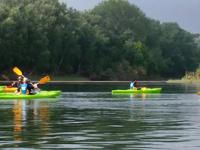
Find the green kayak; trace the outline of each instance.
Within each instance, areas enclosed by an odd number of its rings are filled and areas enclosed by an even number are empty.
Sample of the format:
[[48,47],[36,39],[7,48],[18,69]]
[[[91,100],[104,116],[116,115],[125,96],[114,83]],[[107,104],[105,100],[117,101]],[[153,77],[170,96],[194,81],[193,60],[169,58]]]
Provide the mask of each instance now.
[[135,94],[150,93],[160,93],[161,92],[161,88],[146,88],[144,87],[140,89],[133,89],[119,90],[112,90],[112,94]]
[[21,94],[7,93],[0,93],[0,99],[34,99],[49,98],[54,98],[60,95],[61,91],[42,91],[38,93],[33,95],[25,95]]

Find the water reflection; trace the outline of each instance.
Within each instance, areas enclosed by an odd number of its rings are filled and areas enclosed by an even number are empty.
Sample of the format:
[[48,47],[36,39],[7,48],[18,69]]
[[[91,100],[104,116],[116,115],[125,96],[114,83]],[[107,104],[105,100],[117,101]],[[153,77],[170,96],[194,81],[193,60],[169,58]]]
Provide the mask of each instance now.
[[147,94],[143,93],[141,94],[130,94],[130,99],[132,100],[136,98],[138,98],[144,100],[147,98]]
[[14,115],[13,120],[14,127],[13,132],[13,134],[15,141],[22,141],[22,138],[20,134],[21,134],[22,130],[22,113],[23,115],[22,110],[22,102],[24,101],[16,101],[14,102],[13,111]]
[[13,114],[13,136],[15,141],[23,141],[23,132],[25,132],[27,128],[29,128],[32,126],[36,125],[42,133],[43,134],[48,133],[49,127],[48,129],[49,117],[49,106],[47,101],[25,100],[15,100],[14,103],[12,110]]
[[[146,149],[150,150],[161,149],[185,149],[186,146],[189,149],[199,149],[200,129],[200,97],[192,92],[199,90],[196,86],[189,88],[189,86],[175,85],[170,84],[164,87],[164,91],[160,94],[145,94],[123,95],[112,95],[110,91],[116,88],[116,84],[108,90],[104,88],[97,92],[89,92],[97,89],[90,85],[88,90],[84,85],[78,90],[88,92],[77,92],[77,86],[72,91],[76,92],[68,92],[71,86],[64,87],[66,92],[62,92],[62,96],[56,102],[32,100],[33,101],[1,101],[0,109],[1,115],[0,129],[1,135],[0,148],[15,149],[17,148],[26,149],[108,149],[113,150],[124,149]],[[107,92],[101,92],[105,90]],[[161,86],[155,85],[156,87]]]
[[144,93],[142,94],[132,94],[130,95],[130,99],[135,100],[151,100],[154,99],[152,100],[156,99],[160,99],[162,96],[162,94],[158,93],[160,94],[148,94]]
[[126,98],[130,97],[130,100],[145,100],[152,99],[156,99],[160,98],[162,94],[158,93],[159,94],[155,93],[157,94],[151,94],[143,93],[141,94],[115,94],[111,96],[114,98]]
[[40,124],[40,128],[44,133],[48,133],[49,127],[48,128],[49,120],[49,109],[47,103],[43,102],[41,102],[39,106],[40,106],[38,110],[37,108],[39,107],[35,107],[34,112],[39,112],[38,116],[41,121]]

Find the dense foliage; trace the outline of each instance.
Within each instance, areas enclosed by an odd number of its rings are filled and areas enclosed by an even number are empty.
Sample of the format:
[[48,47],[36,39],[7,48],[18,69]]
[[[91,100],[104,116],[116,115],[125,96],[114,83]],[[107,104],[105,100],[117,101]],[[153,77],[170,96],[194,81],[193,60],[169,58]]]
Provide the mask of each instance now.
[[134,5],[125,0],[112,0],[104,1],[90,11],[80,12],[71,8],[66,7],[64,4],[60,4],[58,0],[0,0],[0,67],[1,71],[7,71],[15,65],[34,74],[49,73],[56,75],[76,74],[98,80],[113,80],[117,79],[121,80],[134,79],[166,77],[177,77],[181,76],[187,71],[191,71],[196,69],[200,61],[199,35],[192,34],[182,29],[175,23],[161,23],[155,20],[149,18]]

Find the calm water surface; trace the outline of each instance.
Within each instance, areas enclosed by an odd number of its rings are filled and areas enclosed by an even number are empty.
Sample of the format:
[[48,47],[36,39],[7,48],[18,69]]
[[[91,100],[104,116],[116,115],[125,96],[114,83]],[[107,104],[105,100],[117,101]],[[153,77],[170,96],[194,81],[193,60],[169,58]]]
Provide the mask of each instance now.
[[160,94],[134,95],[112,95],[110,91],[113,89],[123,89],[127,88],[127,83],[91,84],[50,84],[42,88],[45,89],[59,89],[63,91],[59,98],[51,100],[0,100],[0,149],[72,149],[81,150],[86,149],[131,150],[135,149],[140,150],[153,150],[157,149],[174,150],[181,149],[200,150],[200,96],[194,93],[200,90],[200,85],[196,84],[168,84],[156,82],[157,83],[142,83],[142,86],[157,87],[162,87],[164,91]]

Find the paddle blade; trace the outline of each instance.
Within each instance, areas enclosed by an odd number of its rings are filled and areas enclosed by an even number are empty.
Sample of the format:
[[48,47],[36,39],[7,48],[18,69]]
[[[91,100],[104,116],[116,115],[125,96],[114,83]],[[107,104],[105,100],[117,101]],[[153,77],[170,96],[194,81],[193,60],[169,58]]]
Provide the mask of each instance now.
[[22,76],[22,72],[18,67],[14,67],[13,70],[14,73],[19,76]]
[[39,80],[39,84],[44,84],[50,80],[50,77],[48,76],[46,76],[44,77]]

